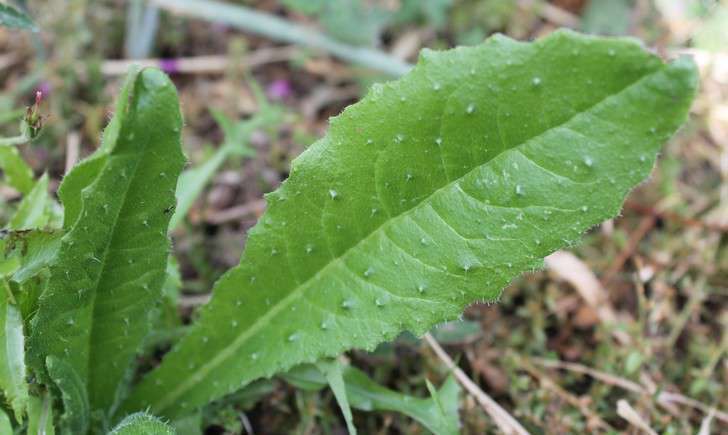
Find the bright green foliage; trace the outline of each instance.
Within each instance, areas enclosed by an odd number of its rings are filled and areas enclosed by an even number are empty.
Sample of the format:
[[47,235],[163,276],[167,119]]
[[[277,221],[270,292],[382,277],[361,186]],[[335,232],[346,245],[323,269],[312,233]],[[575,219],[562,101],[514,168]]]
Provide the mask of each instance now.
[[0,3],[0,26],[10,27],[8,28],[28,29],[35,30],[36,26],[26,14],[19,10],[9,5]]
[[169,244],[167,229],[174,202],[174,191],[184,160],[180,146],[181,119],[176,91],[167,77],[158,70],[146,69],[131,74],[123,91],[114,119],[105,133],[103,145],[96,154],[73,170],[65,179],[59,193],[65,207],[64,226],[67,230],[51,267],[48,284],[40,299],[38,313],[33,320],[29,351],[31,366],[45,381],[52,379],[62,393],[65,404],[84,404],[80,409],[66,410],[65,422],[72,428],[83,428],[89,412],[82,408],[89,406],[91,416],[108,412],[122,392],[122,380],[126,377],[150,325],[149,317],[161,296],[161,288],[165,279]]
[[[428,388],[431,394],[432,399],[422,399],[402,394],[383,387],[372,380],[363,372],[351,366],[343,368],[343,378],[345,385],[347,399],[351,406],[362,411],[395,411],[406,415],[416,420],[435,434],[457,434],[459,426],[458,402],[460,389],[457,383],[453,377],[449,377],[438,392],[428,383]],[[283,376],[287,381],[299,388],[307,390],[318,390],[326,386],[327,380],[323,374],[312,365],[303,365],[295,368]]]
[[51,378],[61,392],[61,397],[65,411],[61,419],[63,429],[64,433],[83,434],[87,432],[90,415],[88,397],[85,384],[76,371],[64,360],[50,355],[46,360],[46,367]]
[[23,231],[21,232],[11,232],[5,239],[5,257],[18,259],[17,267],[9,277],[9,279],[20,284],[24,283],[35,276],[52,262],[60,245],[61,233],[56,231]]
[[344,416],[349,434],[350,435],[356,435],[357,432],[353,422],[353,417],[349,403],[345,382],[343,376],[343,366],[339,361],[333,360],[322,360],[317,363],[317,366],[324,375]]
[[28,231],[9,232],[0,237],[0,279],[4,279],[4,285],[8,294],[12,296],[23,320],[27,321],[37,309],[37,301],[48,277],[48,266],[53,260],[60,245],[61,234],[57,231],[48,231],[34,230]]
[[28,424],[27,435],[36,434],[55,435],[55,433],[53,409],[50,394],[46,393],[42,398],[31,395],[28,408]]
[[173,435],[174,431],[166,424],[157,418],[153,416],[143,413],[136,413],[127,417],[108,434],[111,435]]
[[0,433],[5,434],[9,434],[13,433],[12,428],[9,417],[7,415],[1,408],[0,411]]
[[543,256],[576,242],[584,231],[619,212],[624,196],[650,173],[660,146],[684,121],[698,82],[693,62],[682,58],[666,65],[631,39],[602,39],[560,31],[533,43],[520,43],[498,34],[480,46],[438,53],[425,50],[416,68],[401,80],[373,88],[368,96],[332,120],[329,133],[293,162],[289,179],[268,198],[268,210],[249,234],[241,263],[217,281],[213,296],[186,337],[143,379],[123,408],[128,412],[150,407],[153,413],[172,417],[184,414],[253,380],[354,348],[371,349],[407,329],[419,336],[437,323],[458,317],[470,302],[498,299],[501,289],[522,272],[541,268]]
[[33,187],[35,183],[33,179],[33,171],[22,158],[16,147],[12,146],[0,146],[0,169],[3,171],[6,183],[23,194],[28,194]]
[[45,173],[36,183],[29,193],[24,197],[10,221],[8,227],[13,230],[25,230],[42,228],[46,226],[50,217],[49,209],[51,206],[50,198],[47,191],[48,187],[48,177]]
[[6,281],[0,276],[0,387],[14,412],[17,420],[22,421],[28,402],[28,385],[26,379],[26,368],[24,360],[25,353],[24,348],[25,340],[21,312],[11,299],[10,290]]

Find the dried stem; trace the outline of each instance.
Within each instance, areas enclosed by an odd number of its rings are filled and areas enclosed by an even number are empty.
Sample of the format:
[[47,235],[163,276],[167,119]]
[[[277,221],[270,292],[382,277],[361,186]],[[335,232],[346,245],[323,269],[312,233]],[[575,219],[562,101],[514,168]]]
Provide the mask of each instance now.
[[481,405],[485,412],[493,418],[495,424],[506,434],[514,434],[523,435],[528,433],[524,427],[494,400],[477,386],[453,361],[431,334],[426,333],[423,338],[441,360],[453,373],[458,381],[476,400]]

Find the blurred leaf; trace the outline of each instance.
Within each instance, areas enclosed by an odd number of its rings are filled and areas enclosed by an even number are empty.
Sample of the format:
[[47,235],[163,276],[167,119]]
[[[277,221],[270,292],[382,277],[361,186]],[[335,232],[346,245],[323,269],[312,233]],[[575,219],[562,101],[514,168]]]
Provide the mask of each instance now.
[[[223,144],[203,163],[196,167],[183,171],[179,178],[176,191],[177,203],[175,211],[170,222],[170,230],[176,228],[185,217],[196,200],[209,182],[228,158],[232,156],[251,157],[255,155],[255,150],[249,146],[250,135],[257,129],[278,125],[282,118],[282,110],[276,106],[268,104],[260,93],[256,93],[259,110],[251,119],[238,121],[233,120],[217,109],[211,109],[212,115],[223,131],[224,135]],[[254,90],[258,88],[255,83],[251,81]]]
[[371,46],[375,45],[383,28],[390,21],[391,13],[381,8],[373,6],[361,0],[282,0],[286,6],[305,14],[317,17],[328,33],[340,41],[358,45]]
[[453,9],[450,18],[449,28],[455,35],[458,44],[465,45],[475,45],[480,43],[490,34],[499,30],[507,30],[510,22],[516,17],[520,16],[517,2],[510,0],[494,0],[480,1],[462,1]]
[[627,35],[629,32],[630,18],[633,7],[633,0],[590,0],[582,16],[582,30],[587,33],[605,35]]
[[47,174],[43,174],[32,189],[22,200],[15,213],[9,223],[8,228],[14,230],[22,230],[39,229],[45,227],[51,217],[48,212],[48,208],[50,204],[50,198],[48,190],[49,179]]
[[453,3],[453,0],[402,0],[400,9],[395,12],[393,21],[397,24],[406,24],[422,20],[424,25],[433,27],[436,29],[440,29],[447,23],[448,13]]
[[14,434],[11,424],[10,420],[6,413],[1,409],[0,410],[0,434]]
[[640,368],[642,364],[642,354],[639,350],[634,350],[629,353],[626,358],[624,367],[627,374],[633,374],[637,372]]
[[175,435],[174,431],[171,427],[152,415],[151,415],[142,412],[130,415],[120,422],[108,435]]
[[[345,383],[348,401],[351,407],[364,411],[395,411],[411,417],[436,434],[457,434],[459,426],[458,402],[460,389],[452,376],[448,377],[442,387],[429,399],[422,399],[402,394],[383,387],[373,381],[363,372],[352,366],[348,366],[343,369],[343,379]],[[282,375],[285,380],[298,388],[310,391],[317,391],[327,386],[327,379],[322,372],[313,365],[303,364]]]
[[22,158],[17,148],[13,146],[0,146],[0,168],[3,172],[7,183],[16,190],[25,195],[29,193],[35,184],[32,170]]
[[0,26],[4,26],[10,28],[24,29],[33,30],[37,29],[30,17],[23,12],[7,4],[0,3]]
[[356,408],[367,411],[380,410],[396,411],[409,416],[418,421],[435,434],[457,434],[459,426],[458,399],[460,389],[453,377],[449,376],[438,392],[430,399],[414,398],[385,388],[375,383],[362,372],[357,370],[346,371],[345,378],[351,405]]
[[25,340],[23,328],[23,320],[20,312],[10,299],[11,293],[6,280],[0,277],[0,387],[13,410],[18,421],[22,421],[29,401],[28,385],[26,380],[25,351],[24,346]]
[[478,337],[482,332],[481,326],[479,322],[464,320],[462,321],[455,321],[447,322],[432,329],[431,333],[437,341],[443,344],[461,344],[472,340]]
[[203,435],[202,424],[202,412],[197,412],[183,418],[175,420],[170,423],[176,435]]
[[722,5],[718,4],[714,9],[705,22],[698,29],[694,37],[694,43],[695,47],[715,52],[728,50],[728,5]]

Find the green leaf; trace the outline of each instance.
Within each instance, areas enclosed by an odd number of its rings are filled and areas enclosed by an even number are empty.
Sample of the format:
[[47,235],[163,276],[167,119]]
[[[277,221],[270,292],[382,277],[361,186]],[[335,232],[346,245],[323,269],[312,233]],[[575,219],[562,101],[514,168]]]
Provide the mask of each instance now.
[[[434,403],[435,407],[425,410],[418,417],[412,414],[414,418],[421,422],[436,434],[458,434],[460,425],[459,420],[458,407],[459,409],[458,398],[460,389],[453,376],[449,376],[443,386],[441,391],[437,391],[432,383],[426,379],[426,385]],[[406,405],[411,405],[407,402]]]
[[439,343],[447,345],[452,344],[460,344],[473,341],[482,334],[482,329],[480,323],[476,321],[462,320],[455,321],[447,322],[437,326],[430,332]]
[[34,186],[33,171],[22,158],[17,148],[13,146],[0,146],[0,168],[3,172],[7,183],[22,194],[28,194]]
[[5,258],[19,257],[18,266],[9,277],[11,280],[21,284],[38,274],[41,270],[47,267],[52,262],[59,247],[62,234],[58,231],[50,231],[34,230],[32,231],[17,231],[9,232],[4,238],[3,253]]
[[8,227],[13,230],[23,230],[36,229],[45,227],[49,220],[50,216],[47,210],[50,205],[50,198],[48,192],[48,186],[49,182],[47,174],[43,174],[29,193],[24,197],[10,221]]
[[[458,401],[460,389],[455,380],[451,375],[438,392],[427,381],[428,389],[432,395],[432,399],[422,399],[402,394],[379,385],[368,377],[365,373],[351,366],[344,368],[343,376],[348,400],[352,407],[364,411],[396,411],[415,419],[429,430],[436,434],[457,434],[459,426]],[[326,386],[327,381],[323,374],[312,365],[301,365],[283,375],[284,379],[298,388],[316,391]]]
[[11,28],[37,30],[36,26],[26,14],[19,10],[9,5],[0,3],[0,26]]
[[85,384],[73,367],[63,360],[50,355],[46,360],[46,366],[50,377],[62,393],[61,396],[64,408],[64,413],[61,419],[64,430],[64,433],[84,434],[88,431],[89,415],[90,413],[88,399]]
[[629,33],[630,19],[631,12],[634,7],[632,0],[590,0],[583,13],[581,27],[584,32],[595,34],[612,35],[625,35]]
[[353,418],[347,395],[347,391],[342,372],[342,364],[337,360],[323,360],[318,362],[317,366],[324,375],[344,416],[349,434],[356,435],[357,431],[353,422]]
[[28,423],[27,434],[30,435],[40,434],[49,435],[55,435],[55,429],[53,423],[53,413],[52,400],[50,394],[47,393],[41,398],[31,395],[28,408]]
[[28,403],[28,385],[26,379],[25,351],[24,347],[25,339],[23,329],[23,320],[19,309],[9,300],[11,296],[5,280],[0,277],[0,387],[14,412],[17,420],[22,422]]
[[112,430],[108,435],[174,435],[172,428],[157,418],[148,414],[142,413],[136,413],[127,417]]
[[104,131],[101,147],[89,157],[75,166],[72,171],[65,176],[58,190],[58,195],[64,207],[64,229],[70,229],[79,217],[82,207],[82,192],[97,179],[100,172],[106,165],[108,155],[117,142],[122,126],[126,122],[129,111],[129,98],[140,70],[135,65],[130,70],[117,98],[114,116]]
[[479,46],[438,53],[425,50],[415,70],[396,82],[374,87],[368,96],[332,120],[329,133],[293,162],[289,180],[267,197],[269,209],[249,234],[240,265],[226,273],[216,284],[212,298],[184,338],[135,389],[123,408],[129,411],[150,408],[154,413],[171,417],[185,413],[257,379],[354,348],[371,349],[407,329],[419,336],[436,324],[458,317],[470,302],[497,300],[503,287],[522,272],[541,268],[544,255],[576,243],[583,231],[619,213],[625,194],[650,174],[659,148],[685,119],[697,86],[696,66],[685,57],[666,65],[634,40],[590,37],[560,30],[534,43],[520,43],[498,34]]
[[[54,357],[66,362],[87,390],[92,416],[99,410],[107,413],[122,392],[122,379],[126,376],[150,325],[149,317],[161,296],[161,288],[165,279],[169,244],[167,233],[170,215],[166,212],[174,203],[174,189],[184,162],[180,147],[181,116],[175,87],[161,71],[145,69],[131,75],[128,107],[115,115],[123,117],[118,134],[105,136],[115,140],[104,145],[106,156],[94,158],[100,165],[93,181],[71,174],[66,178],[74,181],[73,188],[62,189],[64,204],[72,192],[82,196],[70,218],[67,209],[66,224],[71,223],[52,266],[47,287],[40,299],[38,313],[33,320],[29,351],[31,366],[43,376],[46,357]],[[75,394],[73,390],[66,391],[61,383],[63,393]],[[89,167],[82,164],[82,172]]]
[[6,413],[1,409],[0,410],[0,433],[5,434],[12,434],[13,432],[10,420]]

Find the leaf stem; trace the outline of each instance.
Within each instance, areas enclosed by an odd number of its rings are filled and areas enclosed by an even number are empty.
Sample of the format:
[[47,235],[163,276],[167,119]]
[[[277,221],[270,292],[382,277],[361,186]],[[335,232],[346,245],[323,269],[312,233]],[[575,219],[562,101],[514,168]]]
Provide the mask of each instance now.
[[0,136],[0,146],[11,146],[20,145],[25,143],[29,141],[29,139],[26,134],[21,134],[16,136],[4,138]]

